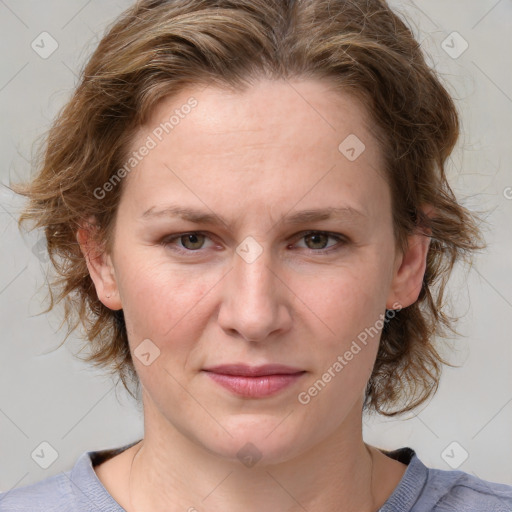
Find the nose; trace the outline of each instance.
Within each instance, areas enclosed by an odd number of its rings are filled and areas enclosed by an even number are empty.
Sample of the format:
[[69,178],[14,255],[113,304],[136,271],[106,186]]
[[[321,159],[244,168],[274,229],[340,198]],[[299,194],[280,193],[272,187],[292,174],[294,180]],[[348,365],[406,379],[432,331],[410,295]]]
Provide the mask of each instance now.
[[266,340],[272,335],[285,332],[291,327],[292,319],[290,311],[290,289],[283,283],[283,279],[274,268],[269,251],[265,251],[254,261],[248,262],[237,253],[233,254],[233,267],[224,280],[222,299],[218,315],[218,321],[223,330],[232,335],[239,335],[248,341],[261,342]]

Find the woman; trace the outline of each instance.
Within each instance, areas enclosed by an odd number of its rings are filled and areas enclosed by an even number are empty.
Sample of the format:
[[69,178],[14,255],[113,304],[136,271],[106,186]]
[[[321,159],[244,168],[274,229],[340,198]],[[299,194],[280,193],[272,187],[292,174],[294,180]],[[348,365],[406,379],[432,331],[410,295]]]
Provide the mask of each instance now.
[[16,188],[31,201],[20,221],[32,220],[45,229],[50,257],[59,274],[52,288],[57,302],[64,300],[70,329],[81,321],[91,345],[91,362],[112,368],[128,389],[131,383],[141,392],[144,414],[144,439],[112,451],[85,452],[71,471],[0,495],[1,510],[252,511],[512,511],[512,488],[457,471],[429,470],[408,446],[388,453],[363,442],[362,410],[394,415],[416,408],[436,391],[442,360],[432,340],[453,326],[443,309],[443,289],[454,263],[483,245],[474,216],[457,202],[444,175],[444,164],[458,137],[458,119],[452,100],[423,59],[419,46],[401,20],[382,1],[142,0],[124,13],[108,32],[89,61],[74,95],[53,126],[40,172],[30,184]]

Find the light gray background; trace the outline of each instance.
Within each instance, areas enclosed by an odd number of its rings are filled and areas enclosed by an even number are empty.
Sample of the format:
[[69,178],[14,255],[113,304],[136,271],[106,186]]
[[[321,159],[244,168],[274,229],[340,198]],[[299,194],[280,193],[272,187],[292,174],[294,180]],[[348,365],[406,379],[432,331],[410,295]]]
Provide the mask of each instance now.
[[[406,15],[431,62],[443,77],[462,114],[463,134],[449,166],[450,180],[455,192],[467,207],[488,210],[486,237],[490,247],[469,272],[457,270],[450,286],[456,313],[465,315],[458,327],[463,336],[453,341],[452,361],[464,365],[457,369],[446,368],[437,396],[425,407],[400,419],[371,418],[365,419],[365,440],[382,448],[413,447],[427,465],[445,470],[460,463],[466,451],[469,457],[457,468],[489,480],[512,484],[512,347],[509,322],[512,315],[512,173],[511,169],[512,97],[512,69],[509,51],[512,46],[512,0],[397,0],[391,4]],[[38,233],[21,236],[14,221],[21,202],[2,189],[0,195],[0,311],[2,338],[0,346],[0,491],[32,483],[70,468],[83,451],[120,446],[143,436],[142,417],[120,385],[117,393],[111,380],[72,356],[79,346],[74,336],[60,349],[52,351],[63,340],[64,330],[57,332],[61,317],[57,312],[38,316],[45,291],[36,292],[43,283],[44,255],[37,252]],[[96,45],[105,27],[131,2],[90,0],[0,0],[0,30],[3,56],[0,73],[1,137],[1,183],[8,183],[28,177],[32,144],[49,126],[51,120],[69,96],[76,81],[76,73]],[[60,46],[48,59],[42,59],[30,46],[43,30],[50,33]],[[41,469],[30,456],[43,440],[54,447],[59,456],[48,469]],[[448,56],[441,44],[455,30],[470,46],[458,59]]]

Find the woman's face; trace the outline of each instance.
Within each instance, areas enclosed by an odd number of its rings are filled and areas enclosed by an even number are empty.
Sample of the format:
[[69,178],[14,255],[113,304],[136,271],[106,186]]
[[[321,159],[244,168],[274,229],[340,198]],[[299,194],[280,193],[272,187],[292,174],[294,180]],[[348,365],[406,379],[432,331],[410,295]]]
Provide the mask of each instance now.
[[[408,257],[394,252],[390,191],[383,177],[383,158],[365,123],[366,114],[355,100],[329,90],[324,83],[315,81],[260,81],[241,94],[212,87],[190,88],[158,105],[150,121],[132,142],[138,163],[126,177],[117,215],[112,253],[90,268],[100,299],[110,308],[124,311],[134,363],[143,387],[146,434],[177,435],[212,453],[227,457],[265,457],[268,462],[284,461],[332,438],[358,432],[364,391],[376,357],[385,309],[405,307],[417,299],[424,269],[425,243],[415,243]],[[253,369],[260,377],[239,376]],[[208,371],[225,364],[232,367]],[[288,368],[262,367],[281,364]]]

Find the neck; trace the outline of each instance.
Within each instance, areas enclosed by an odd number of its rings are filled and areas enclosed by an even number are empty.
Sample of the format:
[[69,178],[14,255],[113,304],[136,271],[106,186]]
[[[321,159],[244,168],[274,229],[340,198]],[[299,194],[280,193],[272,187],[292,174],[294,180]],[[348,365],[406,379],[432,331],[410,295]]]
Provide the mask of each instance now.
[[379,488],[377,473],[385,456],[363,443],[361,423],[355,426],[351,423],[353,428],[341,430],[297,456],[275,464],[264,464],[260,462],[251,467],[207,451],[175,430],[166,430],[166,436],[159,436],[156,429],[146,430],[145,436],[133,458],[128,483],[130,506],[129,512],[149,510],[159,512],[189,511],[194,512],[213,511],[234,512],[242,509],[249,512],[272,511],[294,511],[315,510],[345,512],[375,512],[383,503],[396,483],[389,489]]

